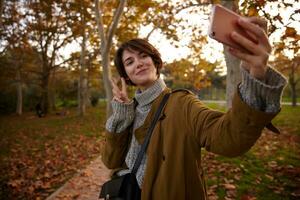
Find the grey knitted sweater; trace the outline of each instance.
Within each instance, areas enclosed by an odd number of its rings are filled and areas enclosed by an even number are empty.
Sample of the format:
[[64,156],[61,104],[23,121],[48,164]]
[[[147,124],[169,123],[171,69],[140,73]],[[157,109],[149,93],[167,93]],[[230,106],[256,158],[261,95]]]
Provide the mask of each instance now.
[[[246,70],[242,69],[242,82],[239,87],[239,90],[242,100],[255,109],[270,113],[277,112],[280,108],[280,103],[282,91],[286,84],[286,80],[280,73],[269,67],[266,77],[266,81],[262,82],[250,76],[250,75]],[[142,126],[151,108],[151,104],[160,94],[164,90],[166,86],[162,79],[158,79],[151,87],[144,91],[136,90],[135,98],[138,104],[135,109],[133,101],[128,104],[120,103],[116,101],[112,100],[113,113],[107,121],[106,124],[106,129],[110,132],[117,134],[125,130],[129,125],[133,123],[133,130],[135,130],[141,126]],[[135,160],[141,147],[133,135],[131,142],[125,161],[129,169],[120,171],[118,174],[120,175],[128,173],[132,170]],[[147,156],[145,155],[139,168],[136,175],[139,186],[142,187],[143,178],[147,160]]]

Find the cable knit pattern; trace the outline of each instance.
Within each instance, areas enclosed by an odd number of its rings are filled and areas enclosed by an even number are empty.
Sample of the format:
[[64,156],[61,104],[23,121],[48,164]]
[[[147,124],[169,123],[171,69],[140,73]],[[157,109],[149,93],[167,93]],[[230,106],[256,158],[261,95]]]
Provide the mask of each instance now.
[[255,109],[263,111],[269,113],[274,113],[279,111],[282,91],[287,82],[285,78],[278,72],[274,69],[268,68],[266,75],[266,80],[263,82],[251,76],[245,69],[241,68],[242,76],[242,82],[239,87],[242,100]]
[[121,103],[114,100],[111,101],[111,102],[113,110],[113,113],[109,118],[106,123],[106,128],[109,132],[118,133],[122,132],[123,131],[133,122],[135,114],[134,113],[134,102],[132,101],[128,104]]

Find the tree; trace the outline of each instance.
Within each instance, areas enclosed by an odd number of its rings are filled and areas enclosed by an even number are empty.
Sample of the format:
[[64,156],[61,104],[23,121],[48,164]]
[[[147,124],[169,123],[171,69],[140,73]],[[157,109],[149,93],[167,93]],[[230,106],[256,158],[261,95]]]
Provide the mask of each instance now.
[[[23,98],[22,88],[23,84],[21,72],[24,64],[25,57],[26,51],[30,51],[30,47],[28,44],[28,39],[26,36],[27,31],[23,24],[18,23],[22,18],[22,13],[18,10],[18,6],[16,2],[6,2],[5,6],[6,6],[5,14],[6,15],[2,16],[2,9],[4,9],[4,1],[1,1],[1,34],[0,32],[2,43],[4,43],[4,47],[3,51],[6,55],[7,63],[6,70],[15,72],[15,77],[11,77],[12,80],[14,80],[16,87],[17,100],[16,109],[16,113],[21,116],[22,112]],[[2,18],[4,23],[2,25]]]
[[165,66],[165,70],[163,73],[166,77],[165,76],[166,83],[171,82],[171,87],[180,88],[187,88],[193,91],[197,92],[202,89],[206,87],[210,86],[210,80],[209,80],[207,75],[210,71],[214,70],[216,65],[212,63],[210,63],[203,59],[200,60],[200,62],[194,64],[190,61],[187,59],[182,59],[178,61],[175,61],[166,65]]
[[80,11],[79,10],[80,16],[80,20],[81,24],[80,25],[82,41],[81,44],[80,64],[80,75],[78,83],[78,112],[80,116],[84,116],[84,115],[86,111],[88,88],[88,82],[86,74],[86,49],[87,37],[90,37],[86,34],[87,28],[86,22],[87,22],[86,18],[90,16],[87,16],[86,8],[87,8],[83,1],[81,1],[79,5]]
[[[49,108],[49,93],[53,92],[53,90],[49,90],[51,78],[54,79],[54,71],[60,66],[66,62],[65,60],[58,62],[59,59],[63,58],[59,51],[62,48],[67,44],[71,42],[73,36],[68,27],[68,22],[67,18],[68,10],[68,5],[67,1],[61,0],[53,1],[55,0],[47,1],[48,2],[37,0],[30,0],[23,5],[26,12],[24,21],[29,30],[28,35],[31,44],[34,48],[38,50],[40,54],[41,72],[41,81],[42,95],[41,99],[42,103],[42,108],[45,114],[47,113]],[[55,102],[52,102],[53,107]]]
[[[103,70],[103,78],[106,95],[108,102],[112,99],[112,87],[109,80],[111,78],[110,61],[110,51],[112,44],[112,40],[116,31],[117,26],[120,20],[126,1],[127,0],[120,0],[119,4],[113,16],[113,19],[110,24],[106,31],[105,29],[102,16],[102,9],[101,9],[99,4],[99,0],[95,0],[95,8],[98,30],[101,40],[101,62]],[[107,116],[111,116],[112,109],[109,102],[106,110]]]
[[[295,28],[287,26],[284,33],[281,37],[281,41],[277,43],[276,43],[274,52],[275,52],[276,57],[274,61],[273,60],[273,65],[280,71],[289,77],[288,81],[290,88],[291,93],[292,105],[295,106],[297,105],[297,86],[300,81],[300,55],[299,48],[300,48],[299,44],[300,36],[297,32]],[[289,51],[292,56],[291,55],[290,58],[286,55]]]
[[296,56],[291,59],[281,54],[279,56],[278,54],[273,64],[275,68],[276,68],[286,75],[287,75],[291,93],[292,105],[293,106],[297,106],[297,85],[299,84],[300,80],[300,55]]

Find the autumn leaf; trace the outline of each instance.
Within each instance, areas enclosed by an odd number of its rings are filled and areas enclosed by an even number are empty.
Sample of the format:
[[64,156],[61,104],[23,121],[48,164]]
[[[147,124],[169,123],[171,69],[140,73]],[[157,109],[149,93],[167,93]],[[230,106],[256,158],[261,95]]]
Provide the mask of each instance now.
[[220,4],[221,2],[221,0],[213,0],[212,3],[215,4]]
[[258,12],[256,8],[257,7],[251,6],[248,11],[248,16],[250,17],[254,16],[258,16]]
[[295,37],[297,34],[297,30],[296,32],[295,28],[291,27],[287,27],[285,31],[285,36],[288,37]]
[[253,196],[246,194],[241,196],[241,200],[256,200],[257,198]]
[[265,173],[265,177],[272,181],[273,179],[274,181],[274,177],[270,175],[266,174]]
[[8,185],[12,187],[16,188],[20,187],[23,181],[22,179],[16,179],[18,180],[13,180],[8,182]]
[[261,6],[265,5],[266,1],[264,0],[256,0],[256,2],[257,2],[259,6]]
[[236,186],[232,184],[229,183],[225,183],[224,185],[225,189],[230,190],[232,190],[236,189]]

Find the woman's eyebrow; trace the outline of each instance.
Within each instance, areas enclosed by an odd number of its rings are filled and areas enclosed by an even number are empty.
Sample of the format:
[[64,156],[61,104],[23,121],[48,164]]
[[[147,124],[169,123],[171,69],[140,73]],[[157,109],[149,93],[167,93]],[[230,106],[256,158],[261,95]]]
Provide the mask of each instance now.
[[126,58],[125,58],[123,62],[127,62],[125,61],[129,60],[133,58],[130,56]]

